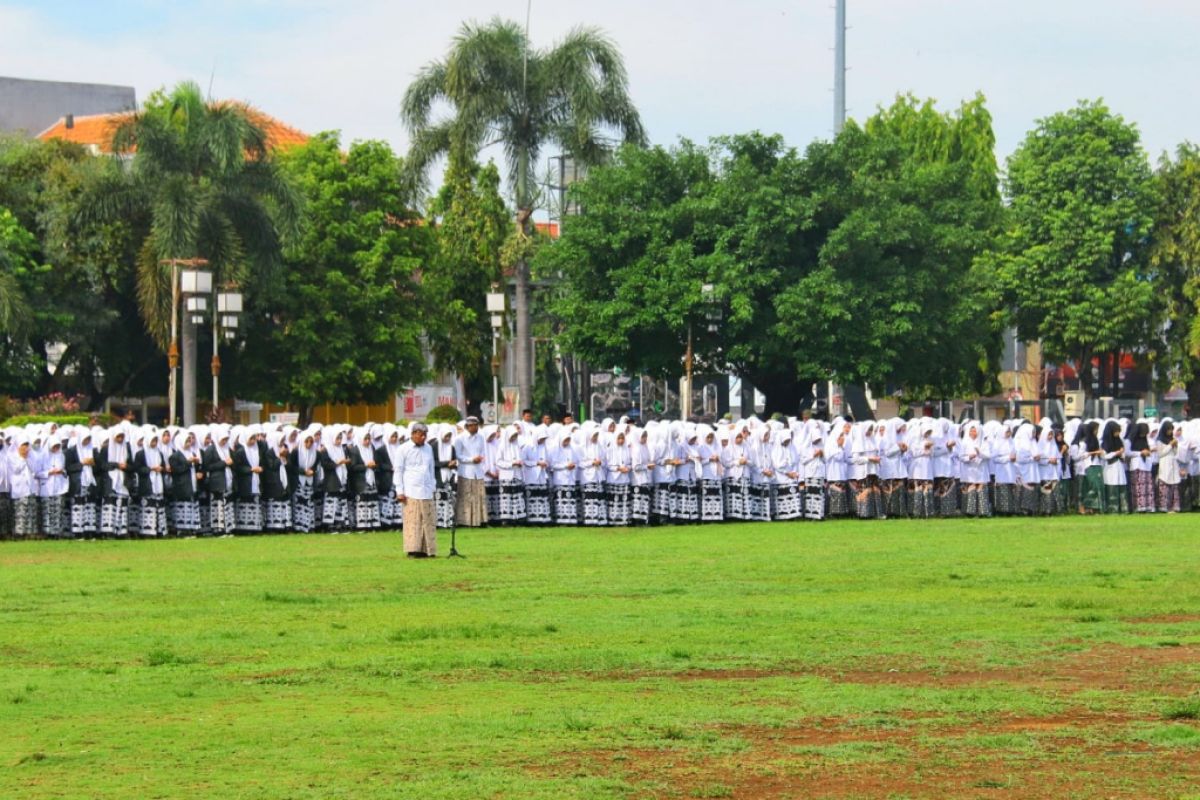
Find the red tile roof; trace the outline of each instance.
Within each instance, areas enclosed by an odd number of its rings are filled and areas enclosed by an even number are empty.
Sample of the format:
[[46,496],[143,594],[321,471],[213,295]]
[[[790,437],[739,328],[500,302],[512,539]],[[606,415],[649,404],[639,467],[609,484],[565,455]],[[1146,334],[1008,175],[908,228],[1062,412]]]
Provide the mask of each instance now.
[[[59,139],[93,147],[99,152],[110,153],[112,136],[120,124],[132,115],[128,112],[95,115],[75,116],[72,127],[67,127],[65,117],[37,135],[39,140]],[[247,104],[230,101],[244,109],[251,121],[264,130],[268,148],[274,150],[285,149],[308,142],[308,135]]]

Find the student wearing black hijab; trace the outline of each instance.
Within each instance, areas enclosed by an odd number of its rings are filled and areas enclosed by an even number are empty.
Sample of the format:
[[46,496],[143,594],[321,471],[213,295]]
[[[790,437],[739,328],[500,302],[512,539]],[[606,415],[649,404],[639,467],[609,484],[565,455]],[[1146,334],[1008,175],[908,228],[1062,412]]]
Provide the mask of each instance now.
[[1103,452],[1104,513],[1129,513],[1128,484],[1125,462],[1126,452],[1118,421],[1110,420],[1104,426],[1100,445]]
[[1132,492],[1133,510],[1137,513],[1153,513],[1155,509],[1155,500],[1153,470],[1153,450],[1149,441],[1149,426],[1143,422],[1131,426],[1129,460],[1129,481]]
[[1075,466],[1079,513],[1084,515],[1102,512],[1104,487],[1102,459],[1103,454],[1098,437],[1099,422],[1095,420],[1089,420],[1080,425],[1072,442],[1072,461]]
[[1154,446],[1158,466],[1156,482],[1157,496],[1157,511],[1172,513],[1178,513],[1181,507],[1180,496],[1181,473],[1179,461],[1179,442],[1177,438],[1174,423],[1166,419],[1160,426]]

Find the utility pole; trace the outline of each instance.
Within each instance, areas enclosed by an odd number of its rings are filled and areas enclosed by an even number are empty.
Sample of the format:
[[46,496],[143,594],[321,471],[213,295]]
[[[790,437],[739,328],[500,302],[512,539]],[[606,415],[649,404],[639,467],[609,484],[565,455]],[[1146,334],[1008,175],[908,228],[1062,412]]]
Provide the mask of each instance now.
[[834,109],[834,122],[833,131],[835,136],[841,132],[844,126],[846,114],[846,60],[845,56],[846,40],[846,0],[835,0],[836,4],[835,20]]

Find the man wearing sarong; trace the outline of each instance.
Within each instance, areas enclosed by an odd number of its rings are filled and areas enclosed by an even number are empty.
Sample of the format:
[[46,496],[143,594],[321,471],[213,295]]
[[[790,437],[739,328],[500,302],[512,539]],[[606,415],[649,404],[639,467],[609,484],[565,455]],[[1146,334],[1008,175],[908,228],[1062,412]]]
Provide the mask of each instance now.
[[479,419],[472,416],[467,418],[465,423],[466,431],[458,436],[454,441],[454,450],[457,456],[457,487],[458,491],[456,516],[458,527],[479,527],[487,524],[488,518],[484,481],[484,472],[486,468],[485,441],[479,430]]
[[403,446],[397,471],[400,482],[398,500],[404,506],[403,521],[403,535],[406,554],[411,558],[436,557],[436,512],[434,498],[436,485],[434,456],[431,448],[426,442],[428,429],[424,423],[415,423],[410,432],[410,441]]

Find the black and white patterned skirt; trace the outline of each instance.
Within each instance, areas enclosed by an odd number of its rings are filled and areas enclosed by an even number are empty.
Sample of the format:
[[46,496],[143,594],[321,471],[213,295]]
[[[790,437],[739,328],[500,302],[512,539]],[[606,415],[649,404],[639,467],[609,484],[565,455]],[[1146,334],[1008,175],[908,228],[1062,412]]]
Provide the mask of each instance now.
[[182,535],[194,535],[199,532],[201,523],[200,514],[200,504],[196,499],[190,500],[179,500],[171,501],[168,506],[171,523],[175,531]]
[[667,483],[659,482],[651,484],[651,517],[661,520],[669,519],[671,515],[671,485]]
[[725,481],[725,518],[732,520],[746,520],[750,518],[749,509],[751,504],[750,497],[750,482],[748,478],[730,479]]
[[67,498],[65,494],[45,497],[40,498],[41,516],[41,523],[43,535],[52,538],[73,538],[73,534],[70,528],[67,509]]
[[490,524],[496,524],[501,521],[500,506],[500,487],[498,482],[492,481],[485,481],[485,497],[488,520]]
[[1014,484],[1008,483],[995,483],[992,487],[993,509],[996,514],[1008,516],[1016,513],[1017,505],[1016,492],[1017,488]]
[[111,536],[118,536],[122,537],[128,535],[129,497],[113,496],[104,498],[100,511],[100,522],[99,529],[100,533]]
[[805,480],[804,487],[804,518],[811,520],[823,520],[825,516],[826,499],[824,489],[824,479],[817,477],[810,477]]
[[653,484],[644,484],[631,486],[630,515],[630,522],[634,524],[645,524],[649,522],[653,488]]
[[165,499],[160,496],[143,496],[141,500],[139,512],[140,523],[139,528],[139,535],[146,538],[159,538],[167,535],[167,511]]
[[554,521],[556,525],[569,526],[578,525],[579,519],[578,486],[573,485],[557,485],[553,487],[552,494]]
[[78,538],[90,538],[96,536],[99,530],[99,509],[97,501],[84,495],[71,498],[70,522],[72,534]]
[[323,497],[321,524],[326,531],[340,532],[350,530],[352,526],[350,515],[349,501],[343,493],[327,493]]
[[528,484],[527,488],[527,520],[529,524],[544,525],[552,524],[553,518],[551,510],[550,491],[546,484]]
[[499,520],[506,523],[524,522],[527,516],[526,493],[523,481],[516,479],[500,480],[499,487]]
[[775,487],[770,484],[751,482],[749,489],[749,498],[748,519],[755,521],[772,521],[774,513],[774,503]]
[[275,500],[270,498],[264,502],[264,529],[278,532],[292,530],[292,523],[291,502],[286,499]]
[[600,483],[583,483],[581,487],[583,513],[582,518],[582,524],[586,526],[607,526],[607,501],[604,484]]
[[14,535],[19,538],[37,536],[39,529],[39,506],[37,496],[31,496],[13,500]]
[[208,503],[209,531],[215,536],[229,536],[234,532],[236,519],[233,500],[227,495],[210,495]]
[[700,488],[694,480],[674,482],[671,487],[671,519],[677,522],[695,522],[700,520]]
[[385,530],[400,527],[402,524],[402,510],[395,499],[394,493],[389,491],[379,496],[378,504],[379,506],[379,517],[380,527]]
[[434,495],[436,519],[435,524],[436,528],[447,529],[454,527],[455,521],[455,508],[456,498],[454,485],[445,484],[435,489]]
[[704,522],[719,522],[724,520],[724,496],[722,482],[718,479],[703,479],[700,483],[700,520]]
[[828,500],[828,516],[833,517],[844,517],[850,515],[850,499],[846,481],[830,481],[826,485]]
[[239,499],[234,500],[235,512],[235,531],[242,533],[259,533],[264,529],[263,510],[262,505],[258,497],[249,500]]
[[632,495],[631,486],[627,484],[608,484],[607,489],[607,517],[609,526],[625,527],[629,525],[631,520],[631,501]]
[[301,480],[297,484],[292,500],[292,530],[305,533],[312,531],[316,521],[315,506],[313,494],[313,487],[311,483]]
[[775,520],[793,520],[803,517],[802,494],[796,483],[790,482],[783,484],[776,484],[775,489]]

